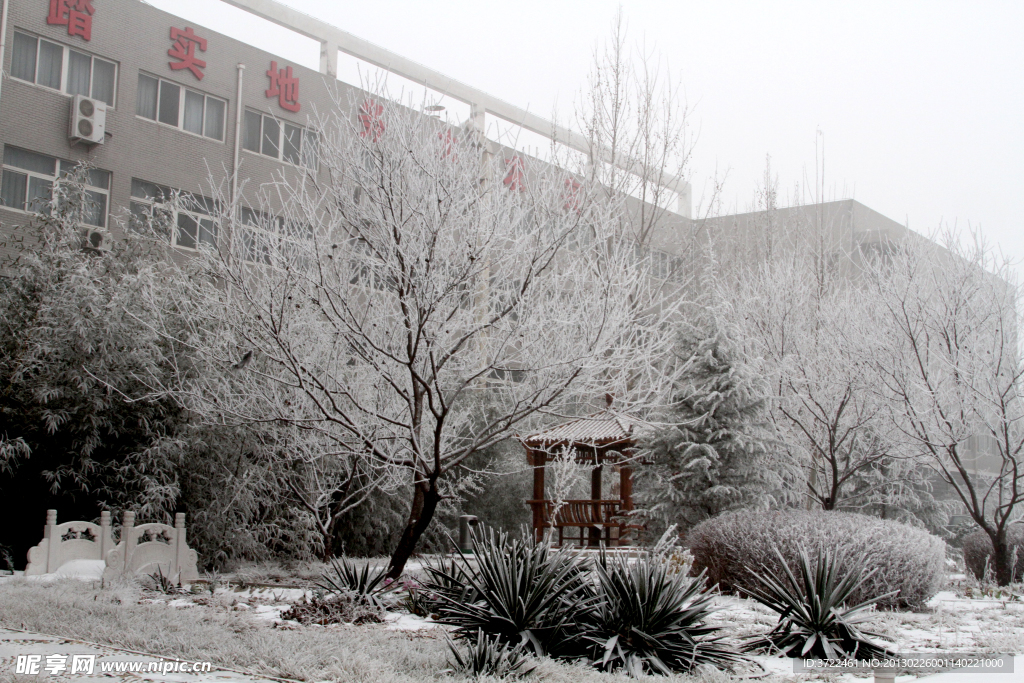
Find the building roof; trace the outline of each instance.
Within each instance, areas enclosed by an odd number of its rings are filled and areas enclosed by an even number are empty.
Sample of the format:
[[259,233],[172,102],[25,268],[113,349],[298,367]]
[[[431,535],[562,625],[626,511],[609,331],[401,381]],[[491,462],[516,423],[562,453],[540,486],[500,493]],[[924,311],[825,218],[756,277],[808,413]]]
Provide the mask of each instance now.
[[528,448],[546,448],[560,444],[590,447],[601,447],[631,441],[634,435],[634,429],[639,419],[618,412],[609,407],[596,413],[557,425],[540,432],[520,438],[521,442]]

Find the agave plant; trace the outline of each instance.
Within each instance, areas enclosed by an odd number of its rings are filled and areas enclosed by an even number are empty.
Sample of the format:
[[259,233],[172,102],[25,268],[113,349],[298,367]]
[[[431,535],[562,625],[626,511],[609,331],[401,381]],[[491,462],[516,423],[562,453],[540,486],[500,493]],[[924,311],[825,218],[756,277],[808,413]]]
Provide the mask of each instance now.
[[491,676],[497,678],[520,678],[533,672],[537,665],[528,665],[529,659],[521,645],[513,646],[507,643],[502,643],[498,637],[490,638],[478,631],[477,637],[469,642],[464,652],[449,638],[448,643],[452,658],[449,662],[451,673],[460,673],[475,676]]
[[368,563],[359,569],[347,557],[340,560],[332,558],[330,570],[322,574],[320,581],[314,582],[317,586],[329,593],[354,595],[363,602],[374,607],[383,608],[385,603],[379,597],[390,590],[390,584],[385,581],[386,567],[381,567],[371,570]]
[[846,563],[826,550],[818,554],[814,567],[802,549],[799,558],[800,582],[777,550],[783,574],[768,571],[753,575],[762,588],[746,590],[750,597],[779,613],[779,622],[768,634],[750,640],[744,648],[748,650],[777,650],[789,657],[847,658],[866,658],[891,654],[887,648],[869,639],[880,634],[860,630],[857,625],[868,618],[867,609],[876,602],[896,594],[891,592],[852,606],[846,604],[848,599],[875,571],[864,573],[855,569],[841,575],[841,565],[852,566],[862,563]]
[[505,644],[523,644],[537,654],[557,654],[572,643],[576,612],[587,609],[594,598],[592,586],[587,580],[587,567],[576,552],[551,550],[545,543],[538,544],[526,537],[516,538],[489,530],[486,536],[473,538],[475,567],[463,558],[457,572],[435,567],[428,572],[427,589],[438,597],[438,621],[455,626],[456,637],[474,640],[482,636],[492,637]]
[[745,658],[734,649],[721,641],[718,627],[707,625],[707,617],[714,611],[711,606],[712,596],[705,588],[703,575],[693,579],[673,570],[669,563],[654,556],[631,562],[623,558],[609,559],[603,555],[595,566],[598,599],[590,605],[582,638],[591,644],[590,658],[594,665],[605,670],[621,668],[635,678],[646,672],[668,675],[674,672],[687,672],[702,664],[723,668],[742,662]]

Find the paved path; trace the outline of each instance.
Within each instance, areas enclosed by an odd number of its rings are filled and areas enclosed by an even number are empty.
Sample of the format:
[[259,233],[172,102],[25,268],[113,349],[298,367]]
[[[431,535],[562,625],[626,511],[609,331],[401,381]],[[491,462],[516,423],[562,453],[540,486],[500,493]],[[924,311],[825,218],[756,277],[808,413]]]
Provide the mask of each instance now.
[[[71,683],[82,681],[154,681],[184,683],[272,683],[287,680],[255,676],[214,667],[207,673],[160,672],[159,668],[173,665],[174,659],[164,660],[158,657],[133,652],[113,647],[58,637],[0,628],[0,675],[7,676],[17,673],[20,655],[23,667],[39,666],[35,674],[30,671],[15,680],[27,682],[38,679]],[[51,661],[55,668],[53,677],[45,677],[48,656],[60,655]],[[77,654],[79,667],[84,670],[92,663],[92,673],[72,672]],[[129,672],[123,669],[132,666],[142,670]],[[152,664],[158,670],[154,672],[148,670]],[[59,670],[61,663],[66,668]]]

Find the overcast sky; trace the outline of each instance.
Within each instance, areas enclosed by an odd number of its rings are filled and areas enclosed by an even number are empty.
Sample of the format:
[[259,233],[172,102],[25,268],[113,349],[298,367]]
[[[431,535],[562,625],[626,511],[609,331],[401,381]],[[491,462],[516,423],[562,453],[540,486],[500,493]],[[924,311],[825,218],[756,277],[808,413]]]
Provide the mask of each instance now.
[[[1021,205],[1024,184],[1024,3],[985,1],[734,2],[725,0],[628,0],[622,3],[632,38],[660,51],[685,88],[694,130],[699,132],[691,174],[697,200],[709,176],[729,172],[723,198],[725,212],[750,210],[769,155],[783,195],[789,198],[797,184],[814,185],[816,147],[823,148],[827,196],[850,197],[919,232],[931,232],[943,222],[979,226],[1011,256],[1024,261],[1024,224]],[[444,0],[286,0],[286,4],[322,19],[371,42],[547,118],[555,108],[566,116],[588,72],[594,46],[607,35],[619,2],[608,0],[521,0],[515,3]],[[319,47],[213,0],[150,0],[151,4],[313,68],[318,68]]]

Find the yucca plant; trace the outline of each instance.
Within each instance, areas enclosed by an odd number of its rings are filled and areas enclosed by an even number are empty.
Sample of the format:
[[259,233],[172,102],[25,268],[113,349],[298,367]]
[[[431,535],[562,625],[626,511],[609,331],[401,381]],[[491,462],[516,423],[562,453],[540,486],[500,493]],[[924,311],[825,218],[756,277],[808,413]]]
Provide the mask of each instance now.
[[538,655],[549,654],[556,655],[572,644],[576,612],[587,610],[594,599],[592,584],[587,581],[587,563],[581,561],[578,553],[565,550],[555,551],[526,537],[518,538],[488,530],[486,536],[473,538],[475,567],[462,557],[457,572],[435,568],[428,572],[428,582],[424,586],[438,597],[438,621],[455,626],[455,637],[475,640],[481,635],[496,638],[500,643],[526,646]]
[[407,603],[413,613],[418,613],[422,616],[437,615],[444,605],[454,603],[469,603],[475,601],[478,596],[474,588],[467,581],[462,567],[454,557],[447,560],[443,558],[435,562],[428,561],[423,564],[423,569],[426,579],[417,589],[409,589],[409,597]]
[[718,627],[708,625],[707,618],[713,612],[712,595],[705,589],[703,575],[693,579],[675,570],[662,558],[646,557],[631,563],[625,558],[607,558],[603,553],[596,565],[597,598],[587,611],[582,639],[590,643],[590,659],[595,666],[608,671],[621,668],[635,678],[646,672],[668,675],[674,672],[688,672],[701,665],[726,668],[746,660],[741,654],[721,640]]
[[502,643],[498,637],[491,638],[478,631],[477,637],[469,641],[464,651],[449,638],[448,643],[452,658],[448,660],[451,667],[449,672],[476,676],[491,676],[497,678],[520,678],[533,672],[537,666],[529,663],[530,659],[521,645],[513,646],[507,643]]
[[869,639],[880,634],[860,630],[857,625],[869,617],[868,608],[878,601],[893,596],[894,592],[876,596],[866,601],[850,606],[846,604],[850,595],[860,587],[876,570],[865,573],[854,569],[840,576],[840,566],[854,567],[859,563],[843,562],[826,550],[821,551],[813,565],[806,552],[801,549],[799,559],[800,580],[796,578],[778,551],[782,573],[776,573],[766,570],[753,576],[760,585],[760,589],[747,589],[747,595],[780,614],[778,624],[766,635],[754,638],[746,644],[745,649],[778,651],[790,657],[845,658],[866,658],[891,654],[887,648]]
[[322,574],[320,580],[314,583],[328,593],[349,594],[356,596],[358,600],[377,608],[384,608],[384,603],[379,597],[390,590],[389,584],[385,582],[386,567],[382,566],[371,570],[369,564],[365,564],[360,571],[348,558],[343,557],[339,560],[332,558],[330,570]]

